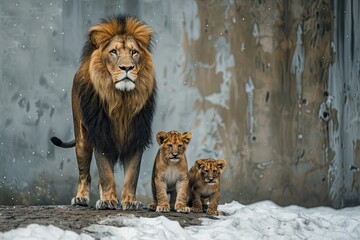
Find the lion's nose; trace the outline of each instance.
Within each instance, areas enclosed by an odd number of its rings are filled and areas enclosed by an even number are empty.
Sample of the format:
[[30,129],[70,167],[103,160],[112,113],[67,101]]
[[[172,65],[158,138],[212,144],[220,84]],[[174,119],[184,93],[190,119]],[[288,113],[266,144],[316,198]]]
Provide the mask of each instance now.
[[126,72],[127,72],[133,69],[135,67],[132,65],[130,66],[119,66],[120,69]]

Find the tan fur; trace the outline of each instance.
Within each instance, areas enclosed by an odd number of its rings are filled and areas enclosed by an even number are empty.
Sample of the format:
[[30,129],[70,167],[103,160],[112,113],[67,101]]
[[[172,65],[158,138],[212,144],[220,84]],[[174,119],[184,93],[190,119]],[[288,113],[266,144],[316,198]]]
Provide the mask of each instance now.
[[[72,101],[76,147],[76,153],[79,169],[79,179],[77,195],[72,201],[73,205],[89,205],[90,173],[90,165],[93,147],[87,138],[89,134],[86,129],[80,107],[79,91],[80,87],[91,82],[96,92],[106,107],[105,110],[114,127],[116,143],[119,148],[123,147],[133,130],[129,127],[133,117],[141,110],[151,94],[155,91],[155,79],[151,54],[148,50],[152,33],[151,29],[136,19],[127,18],[124,30],[115,19],[90,27],[89,36],[96,48],[89,57],[83,60],[74,78],[72,93]],[[114,167],[110,158],[112,157],[95,150],[95,154],[100,178],[99,184],[100,198],[96,206],[100,208],[116,208],[118,203],[113,172]],[[131,159],[124,162],[125,182],[121,200],[123,209],[136,208],[140,205],[135,196],[136,186],[138,178],[142,152],[137,152]],[[120,91],[114,87],[127,73],[120,67],[134,67],[128,74],[135,83],[136,87],[130,91]],[[111,54],[114,49],[117,54]]]
[[[188,195],[187,158],[186,160],[185,151],[191,139],[191,132],[186,132],[182,134],[176,131],[172,131],[170,132],[159,132],[157,135],[157,141],[160,147],[155,160],[152,176],[152,187],[154,202],[148,206],[150,209],[159,212],[169,212],[172,207],[178,212],[190,212],[190,208],[187,207]],[[170,194],[170,200],[169,202],[167,194]]]
[[191,211],[196,212],[202,212],[205,206],[209,200],[209,203],[207,213],[213,215],[222,215],[222,212],[217,210],[220,198],[220,180],[221,176],[226,164],[226,161],[222,159],[221,160],[207,159],[198,159],[192,167],[189,172],[189,182],[190,198],[189,202],[191,207]]
[[[150,95],[154,90],[155,79],[153,69],[152,56],[147,49],[141,42],[137,42],[133,36],[143,30],[145,33],[137,37],[143,41],[143,44],[149,44],[145,35],[148,34],[149,39],[152,33],[149,28],[138,26],[137,21],[133,22],[127,22],[126,27],[127,34],[120,36],[115,34],[119,27],[117,24],[103,23],[90,28],[90,34],[95,45],[100,46],[93,53],[83,66],[79,69],[79,78],[85,80],[90,79],[94,85],[103,101],[107,103],[108,107],[108,111],[114,123],[122,123],[114,125],[122,127],[117,129],[119,140],[121,146],[126,140],[126,136],[131,133],[128,132],[128,124],[133,116],[139,112]],[[123,71],[117,66],[126,61],[133,63],[136,67],[131,71],[137,78],[138,85],[134,90],[125,95],[120,95],[114,85],[118,81],[117,76],[121,75]],[[130,52],[131,48],[137,51],[142,55],[142,63],[137,63],[131,59]],[[115,60],[108,56],[111,49],[117,49],[121,59]],[[105,58],[113,60],[110,64],[105,64]]]

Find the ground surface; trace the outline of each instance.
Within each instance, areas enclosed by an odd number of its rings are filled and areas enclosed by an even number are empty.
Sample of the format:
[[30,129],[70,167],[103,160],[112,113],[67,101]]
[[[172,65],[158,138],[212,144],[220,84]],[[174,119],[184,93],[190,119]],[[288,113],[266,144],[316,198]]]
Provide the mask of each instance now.
[[[188,213],[188,214],[172,212],[168,213],[158,213],[150,211],[146,209],[139,211],[104,210],[96,210],[91,207],[77,207],[65,205],[43,206],[6,206],[0,205],[0,232],[6,231],[20,227],[25,227],[30,224],[34,223],[43,225],[47,225],[51,224],[65,230],[70,230],[78,233],[82,233],[82,228],[95,224],[101,219],[114,216],[127,216],[132,215],[138,217],[146,217],[151,218],[163,215],[169,219],[178,221],[182,227],[201,224],[201,220],[198,218],[205,218],[218,219],[203,213]],[[116,227],[122,227],[117,225],[116,225]]]

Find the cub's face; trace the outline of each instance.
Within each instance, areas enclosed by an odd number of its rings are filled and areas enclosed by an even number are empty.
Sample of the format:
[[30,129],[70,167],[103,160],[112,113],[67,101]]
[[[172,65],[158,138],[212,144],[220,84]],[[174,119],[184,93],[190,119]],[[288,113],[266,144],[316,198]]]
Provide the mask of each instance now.
[[225,167],[226,163],[226,161],[222,159],[221,160],[207,159],[200,159],[195,162],[195,166],[201,179],[207,184],[209,185],[213,185],[219,183],[221,175]]
[[171,131],[167,133],[162,131],[161,131],[156,136],[158,144],[160,145],[160,150],[167,161],[172,162],[177,162],[182,159],[183,159],[185,155],[185,151],[190,141],[192,136],[190,132],[186,132],[182,134],[176,131]]
[[143,53],[139,45],[133,38],[129,37],[121,37],[119,36],[114,38],[105,46],[102,54],[103,60],[106,65],[106,67],[112,78],[114,86],[119,90],[124,91],[130,91],[135,88],[138,77],[138,73],[140,68],[140,60]]

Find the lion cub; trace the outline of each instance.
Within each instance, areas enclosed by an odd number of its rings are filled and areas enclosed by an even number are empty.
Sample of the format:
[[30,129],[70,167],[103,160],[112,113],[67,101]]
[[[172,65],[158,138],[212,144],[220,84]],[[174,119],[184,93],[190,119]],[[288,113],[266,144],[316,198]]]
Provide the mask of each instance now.
[[205,208],[209,202],[208,208],[206,212],[212,215],[222,215],[223,213],[217,210],[218,205],[220,198],[220,178],[226,164],[226,161],[222,159],[220,160],[215,160],[210,158],[208,159],[202,159],[196,160],[194,166],[190,169],[189,174],[189,183],[190,193],[189,206],[191,206],[191,211],[196,212],[203,212],[203,207]]
[[[182,134],[176,131],[165,132],[161,131],[156,136],[157,141],[160,146],[155,161],[152,174],[152,181],[153,203],[149,205],[149,210],[156,210],[156,212],[170,212],[170,207],[178,212],[190,212],[190,208],[187,206],[188,196],[187,160],[185,155],[185,151],[190,141],[192,136],[190,132],[186,132]],[[167,193],[170,194],[170,202],[169,202]]]

